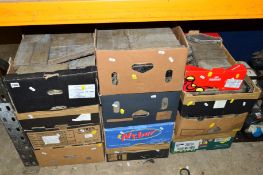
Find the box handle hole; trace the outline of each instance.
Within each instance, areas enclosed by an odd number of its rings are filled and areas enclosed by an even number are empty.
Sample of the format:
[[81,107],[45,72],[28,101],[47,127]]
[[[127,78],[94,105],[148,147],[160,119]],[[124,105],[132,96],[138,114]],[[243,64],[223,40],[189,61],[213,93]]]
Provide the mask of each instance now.
[[173,70],[167,70],[165,74],[165,82],[167,83],[171,81],[172,79],[173,74]]
[[133,64],[132,67],[133,70],[141,73],[145,73],[145,72],[149,71],[154,67],[152,63],[147,63],[143,64]]
[[112,82],[113,85],[118,85],[118,81],[119,83],[118,78],[118,74],[115,72],[114,72],[111,74]]

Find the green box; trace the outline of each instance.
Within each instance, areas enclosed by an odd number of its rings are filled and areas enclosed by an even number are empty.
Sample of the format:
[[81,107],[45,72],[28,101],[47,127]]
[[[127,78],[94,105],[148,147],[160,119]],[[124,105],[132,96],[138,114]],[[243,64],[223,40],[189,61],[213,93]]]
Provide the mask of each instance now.
[[193,152],[194,152],[197,150],[208,150],[223,149],[230,148],[234,139],[234,137],[228,137],[226,138],[207,139],[194,140],[188,141],[172,141],[171,143],[171,147],[170,152],[173,153]]

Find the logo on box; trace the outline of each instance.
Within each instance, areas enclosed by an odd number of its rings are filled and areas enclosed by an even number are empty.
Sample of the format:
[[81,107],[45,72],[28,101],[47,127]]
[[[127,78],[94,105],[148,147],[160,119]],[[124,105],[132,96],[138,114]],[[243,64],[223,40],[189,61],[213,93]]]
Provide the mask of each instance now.
[[122,142],[129,141],[134,141],[147,139],[155,137],[161,134],[163,129],[161,126],[160,129],[149,128],[141,130],[136,130],[128,131],[124,133],[125,132],[120,132],[119,136],[118,134],[118,140],[119,138]]

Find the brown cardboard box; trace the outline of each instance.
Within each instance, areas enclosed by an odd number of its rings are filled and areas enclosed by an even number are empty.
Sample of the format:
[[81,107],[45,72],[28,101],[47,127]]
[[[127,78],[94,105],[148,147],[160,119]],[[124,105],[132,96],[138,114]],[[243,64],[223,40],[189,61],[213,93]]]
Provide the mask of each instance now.
[[[248,85],[251,88],[252,92],[248,92],[244,93],[237,91],[233,91],[226,93],[222,93],[211,94],[207,95],[206,92],[199,92],[198,94],[194,93],[188,92],[183,91],[181,96],[181,100],[184,106],[185,105],[194,105],[196,101],[197,102],[215,101],[220,100],[229,100],[248,99],[258,99],[261,93],[261,92],[260,88],[256,86],[248,76],[245,79],[245,80]],[[228,51],[224,46],[221,47],[223,47],[228,59],[229,63],[233,65],[236,63],[236,62],[229,52]]]
[[36,119],[43,118],[47,118],[63,116],[68,115],[77,115],[91,113],[89,114],[95,113],[99,113],[99,105],[91,105],[89,106],[85,106],[73,108],[63,109],[65,110],[47,111],[39,111],[31,112],[21,113],[17,113],[16,116],[18,120]]
[[203,139],[206,140],[220,138],[235,137],[235,136],[237,132],[238,131],[230,131],[228,132],[218,133],[214,134],[200,135],[192,136],[178,137],[175,135],[174,134],[173,141],[176,142],[186,141],[199,140]]
[[146,159],[165,158],[166,158],[169,156],[169,152],[170,144],[165,143],[165,144],[145,145],[139,145],[130,147],[118,148],[114,149],[110,149],[106,150],[106,159],[108,162],[119,161],[135,160]]
[[174,138],[178,138],[177,139],[181,138],[197,136],[201,135],[205,135],[221,133],[235,131],[239,131],[242,127],[245,120],[248,114],[249,113],[244,113],[242,114],[238,114],[226,115],[218,117],[209,118],[205,118],[202,120],[197,119],[199,118],[185,118],[180,115],[177,115],[176,122],[175,130],[175,134]]
[[169,28],[145,29],[131,29],[109,30],[100,30],[96,31],[96,59],[98,70],[98,74],[100,86],[100,94],[105,95],[152,92],[173,91],[181,91],[184,79],[184,72],[188,50],[188,45],[181,27],[176,27],[172,30]]
[[165,143],[161,144],[146,144],[133,146],[129,147],[115,148],[111,149],[107,149],[105,150],[106,154],[122,153],[133,152],[149,151],[152,150],[169,149],[170,145],[169,143]]
[[49,166],[68,165],[79,164],[100,162],[104,161],[104,154],[103,145],[102,143],[99,143],[95,144],[88,145],[74,146],[69,146],[57,148],[42,148],[34,151],[36,157],[39,164],[39,166]]
[[100,125],[93,125],[89,126],[85,126],[74,128],[68,128],[70,129],[64,128],[53,128],[57,130],[49,130],[42,132],[27,132],[27,135],[34,149],[36,149],[44,147],[54,147],[72,145],[86,144],[95,143],[101,142],[101,130]]

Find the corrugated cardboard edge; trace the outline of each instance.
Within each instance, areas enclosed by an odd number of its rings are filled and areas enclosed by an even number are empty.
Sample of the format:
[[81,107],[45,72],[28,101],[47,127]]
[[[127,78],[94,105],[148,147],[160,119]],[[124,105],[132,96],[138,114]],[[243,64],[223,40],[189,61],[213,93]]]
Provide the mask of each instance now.
[[170,145],[169,143],[165,143],[161,144],[149,144],[139,145],[128,147],[118,148],[110,149],[106,149],[105,152],[107,154],[124,153],[128,153],[141,152],[154,150],[169,149]]
[[[246,75],[245,81],[252,85],[254,89],[255,90],[251,93],[238,93],[232,94],[234,93],[224,94],[206,95],[197,95],[195,96],[188,92],[186,92],[182,91],[181,98],[182,103],[185,105],[186,105],[190,102],[194,103],[197,102],[211,101],[222,100],[230,100],[235,99],[233,100],[242,99],[257,99],[260,97],[261,93],[261,89],[255,85],[251,79],[247,76]],[[236,62],[234,59],[225,47],[223,44],[222,46],[228,58],[228,60],[231,64],[235,64]]]
[[177,138],[174,134],[173,140],[171,141],[176,142],[191,141],[197,140],[208,139],[224,138],[231,137],[235,137],[235,136],[237,132],[235,131],[231,131],[229,132],[219,133],[206,135],[202,135],[189,137],[183,137]]
[[189,48],[189,45],[182,29],[180,26],[175,26],[177,27],[173,27],[172,30],[178,40],[179,40],[180,44],[184,45],[186,48]]
[[99,105],[93,105],[89,106],[84,106],[75,108],[71,108],[62,110],[54,111],[39,111],[23,113],[17,113],[16,115],[18,120],[25,120],[29,119],[29,116],[34,117],[31,119],[42,118],[49,118],[62,116],[71,115],[77,115],[89,113],[99,113]]

